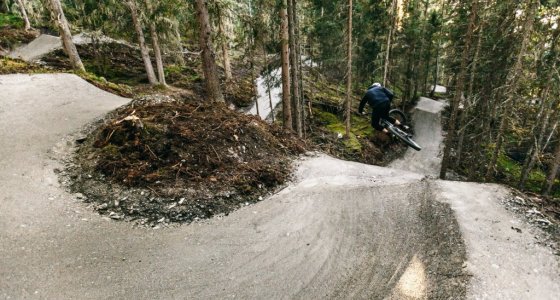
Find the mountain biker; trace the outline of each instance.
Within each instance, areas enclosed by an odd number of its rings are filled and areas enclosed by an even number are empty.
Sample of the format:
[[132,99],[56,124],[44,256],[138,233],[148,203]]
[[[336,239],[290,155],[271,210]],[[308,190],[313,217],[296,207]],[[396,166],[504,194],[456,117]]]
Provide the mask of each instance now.
[[392,91],[384,87],[379,83],[375,82],[370,86],[362,99],[360,103],[358,112],[361,114],[365,114],[363,110],[367,102],[372,110],[371,123],[372,127],[379,131],[386,133],[389,131],[381,125],[380,120],[384,119],[396,125],[400,125],[399,121],[389,116],[389,112],[394,95]]

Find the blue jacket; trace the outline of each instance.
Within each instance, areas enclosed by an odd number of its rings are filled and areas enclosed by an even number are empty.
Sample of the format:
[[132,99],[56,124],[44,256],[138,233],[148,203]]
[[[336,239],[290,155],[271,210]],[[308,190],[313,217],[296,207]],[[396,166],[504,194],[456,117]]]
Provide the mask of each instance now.
[[385,102],[391,102],[394,96],[392,91],[383,87],[375,87],[368,89],[366,93],[362,99],[359,106],[359,113],[362,113],[367,102],[372,109],[379,104]]

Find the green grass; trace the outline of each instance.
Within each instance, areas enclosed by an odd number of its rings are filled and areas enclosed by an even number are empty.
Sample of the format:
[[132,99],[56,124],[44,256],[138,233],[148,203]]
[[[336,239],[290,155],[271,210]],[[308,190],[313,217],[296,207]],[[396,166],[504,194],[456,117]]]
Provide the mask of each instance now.
[[14,74],[18,73],[27,74],[42,73],[46,73],[50,72],[49,70],[37,65],[31,64],[21,60],[8,58],[9,57],[0,57],[0,74]]
[[184,81],[185,83],[198,82],[203,79],[199,73],[195,70],[188,66],[169,65],[164,68],[165,75],[169,80],[174,81]]
[[97,86],[102,89],[115,93],[119,95],[127,97],[132,95],[132,90],[129,85],[123,84],[118,84],[108,81],[103,77],[97,75],[93,73],[85,71],[87,72],[74,72],[85,80]]
[[[521,177],[522,165],[516,161],[512,159],[502,152],[499,156],[497,162],[498,170],[504,177],[503,179],[506,184],[513,186],[517,186]],[[546,175],[541,169],[535,168],[529,174],[527,180],[525,184],[525,190],[536,193],[540,193],[542,186],[546,179]],[[560,190],[553,191],[553,197],[560,197]],[[556,180],[555,185],[560,184],[560,180]]]
[[[357,116],[352,116],[351,123],[351,129],[349,137],[343,140],[344,145],[347,150],[351,152],[360,152],[362,149],[362,145],[359,139],[373,134],[373,130],[370,125],[368,118]],[[345,136],[346,130],[345,123],[334,114],[318,109],[314,109],[314,116],[318,122],[324,125],[326,129],[336,135],[340,134]]]
[[24,23],[21,17],[17,15],[11,14],[0,13],[0,27],[9,26],[18,28],[22,28],[24,27]]

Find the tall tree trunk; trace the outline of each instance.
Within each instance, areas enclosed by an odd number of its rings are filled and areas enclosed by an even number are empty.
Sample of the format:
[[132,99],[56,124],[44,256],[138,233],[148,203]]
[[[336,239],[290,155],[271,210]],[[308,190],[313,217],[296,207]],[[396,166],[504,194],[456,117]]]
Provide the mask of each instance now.
[[353,4],[352,0],[349,0],[348,4],[348,8],[347,45],[347,76],[346,99],[346,138],[350,138],[351,119],[352,95],[352,32],[353,28],[352,26],[353,8]]
[[269,98],[269,104],[271,112],[272,120],[273,124],[275,121],[275,113],[273,104],[272,100],[271,89],[271,84],[270,86],[271,79],[268,60],[266,49],[263,42],[262,46],[262,50],[264,55],[264,60],[266,68],[266,71],[264,75],[264,81],[266,82],[268,98]]
[[218,33],[221,39],[221,43],[223,63],[226,80],[231,80],[232,78],[231,62],[230,60],[228,40],[228,36],[224,23],[226,18],[223,14],[222,10],[218,8]]
[[196,0],[197,14],[197,18],[199,25],[200,34],[199,43],[202,51],[203,69],[206,82],[206,91],[211,102],[224,102],[224,98],[220,86],[215,59],[215,53],[212,45],[211,30],[207,6],[207,0]]
[[[551,165],[550,170],[545,183],[541,191],[543,195],[549,195],[551,192],[556,178],[558,174],[558,170],[560,165],[560,141],[558,141],[554,153],[554,160]],[[560,139],[560,129],[558,132],[558,139]]]
[[389,27],[389,32],[387,38],[386,49],[384,65],[383,85],[384,87],[387,83],[389,74],[389,67],[390,53],[392,45],[392,37],[394,28],[394,22],[396,15],[395,13],[397,9],[397,0],[392,0],[390,9],[391,13],[390,19],[391,21]]
[[[430,57],[432,45],[432,37],[427,36],[429,22],[426,20],[429,20],[428,15],[429,4],[429,0],[425,0],[423,4],[424,4],[424,8],[423,15],[420,17],[424,19],[424,25],[422,26],[420,40],[420,47],[418,63],[418,68],[420,74],[421,65],[423,62],[426,66],[425,70],[422,75],[417,75],[417,87],[419,84],[421,93],[424,94],[427,89],[428,74],[429,72],[428,68],[430,61]],[[426,42],[428,44],[426,47]],[[421,52],[424,51],[424,53]]]
[[8,13],[9,11],[9,9],[8,0],[0,0],[0,13]]
[[471,65],[470,78],[468,86],[468,90],[464,108],[460,120],[460,131],[458,142],[457,153],[457,157],[455,161],[456,166],[459,166],[462,156],[464,139],[467,125],[465,123],[470,110],[470,106],[474,105],[475,100],[474,91],[475,78],[477,73],[478,61],[482,44],[482,38],[484,33],[485,17],[486,13],[485,12],[487,6],[485,2],[481,10],[483,15],[479,26],[477,44],[474,55]]
[[177,51],[175,57],[175,63],[180,64],[178,65],[183,66],[185,65],[184,54],[184,50],[182,42],[182,37],[180,32],[179,27],[178,21],[174,21],[176,22],[173,22],[173,28],[175,32],[175,35]]
[[550,143],[552,138],[555,133],[557,128],[560,121],[558,118],[558,112],[556,112],[556,120],[546,140],[546,141],[543,146],[542,149],[547,149],[549,144]]
[[150,29],[152,41],[153,48],[155,56],[156,61],[156,65],[158,73],[158,77],[159,83],[163,85],[167,85],[165,77],[164,66],[161,51],[158,36],[158,34],[155,26],[152,22],[150,25]]
[[[436,59],[435,61],[436,65],[434,71],[433,83],[433,87],[431,91],[430,92],[430,97],[434,97],[437,84],[438,84],[439,75],[440,61],[440,52],[442,41],[442,34],[444,26],[442,24],[440,27],[440,33],[437,40],[436,47]],[[446,9],[447,5],[446,6],[447,2],[446,0],[442,0],[440,4],[441,13],[441,17],[443,21],[445,18]]]
[[295,52],[296,52],[298,76],[299,103],[299,112],[301,121],[300,121],[304,137],[306,134],[306,123],[305,100],[304,94],[303,75],[302,50],[300,31],[299,22],[299,14],[297,14],[297,2],[298,1],[294,0],[294,28],[296,44]]
[[25,5],[25,0],[17,0],[19,8],[25,23],[25,30],[28,31],[31,29],[31,25],[28,17]]
[[85,69],[72,39],[72,35],[66,18],[60,2],[60,0],[49,0],[50,8],[51,13],[56,27],[57,27],[60,34],[64,50],[68,56],[73,69],[83,72],[85,72]]
[[490,179],[496,168],[497,160],[503,144],[503,136],[513,109],[516,96],[519,88],[517,84],[522,73],[523,62],[523,58],[526,52],[533,28],[534,20],[536,12],[540,3],[536,0],[532,0],[529,4],[527,18],[523,27],[522,42],[514,64],[508,73],[505,86],[509,87],[506,94],[505,106],[503,110],[499,128],[496,138],[496,145],[486,172],[486,180]]
[[[542,148],[542,144],[545,136],[552,110],[548,108],[545,113],[546,94],[549,92],[544,90],[542,100],[541,111],[537,114],[536,123],[532,131],[531,137],[534,138],[534,142],[529,149],[526,154],[525,160],[521,171],[521,175],[518,184],[518,189],[524,189],[526,181],[530,173],[534,166]],[[536,131],[540,128],[537,134]]]
[[290,60],[290,68],[292,92],[292,105],[293,121],[293,125],[299,137],[303,137],[302,117],[301,115],[302,111],[300,103],[299,77],[297,52],[298,42],[296,41],[295,28],[295,21],[296,9],[295,5],[294,0],[288,0],[289,33],[289,38],[290,48],[289,52]]
[[282,5],[280,9],[281,29],[281,46],[282,74],[282,90],[283,112],[283,125],[285,129],[292,130],[292,120],[291,105],[290,101],[291,97],[290,94],[291,90],[290,85],[290,77],[289,54],[289,31],[287,5],[287,0],[282,0]]
[[[550,71],[545,82],[546,86],[542,91],[541,100],[542,101],[540,109],[536,119],[536,124],[532,132],[535,132],[539,125],[541,127],[534,144],[532,145],[527,153],[525,161],[523,166],[520,180],[518,185],[519,189],[523,189],[529,174],[533,168],[540,153],[544,148],[542,144],[544,140],[549,121],[554,109],[557,107],[557,101],[551,101],[549,105],[546,109],[545,115],[543,120],[543,110],[545,110],[545,104],[549,98],[550,86],[553,78],[554,72]],[[554,45],[550,52],[553,63],[551,70],[555,70],[557,62],[556,59],[558,53],[557,49],[558,45],[558,40],[560,33],[560,28],[557,28],[552,37],[552,41],[551,45]],[[542,125],[539,124],[542,119]]]
[[451,157],[451,147],[452,149],[456,131],[455,127],[457,121],[458,109],[464,89],[467,71],[467,66],[469,59],[470,48],[477,12],[477,5],[478,0],[472,0],[471,13],[466,36],[465,45],[463,49],[460,67],[460,72],[457,78],[457,86],[453,100],[452,105],[451,117],[449,122],[448,133],[446,138],[443,158],[440,173],[440,178],[445,180],[447,170],[449,166]]
[[139,18],[136,0],[127,0],[126,4],[130,10],[133,23],[136,32],[141,53],[145,68],[149,83],[153,85],[157,84],[158,82],[156,78],[150,56],[148,47],[146,46],[145,39],[140,18]]
[[151,1],[150,0],[146,0],[146,4],[148,11],[153,17],[149,23],[150,33],[152,40],[152,44],[155,57],[156,61],[156,66],[158,73],[158,79],[159,83],[165,86],[166,84],[164,69],[163,61],[161,51],[158,35],[155,22],[155,16],[153,16],[154,13]]

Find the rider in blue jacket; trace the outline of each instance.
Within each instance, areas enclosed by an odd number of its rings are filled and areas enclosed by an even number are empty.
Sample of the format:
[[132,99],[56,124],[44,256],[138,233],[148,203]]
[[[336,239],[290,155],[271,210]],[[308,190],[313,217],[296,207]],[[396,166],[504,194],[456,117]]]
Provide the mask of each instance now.
[[363,115],[363,110],[367,102],[372,110],[372,116],[371,123],[372,127],[379,131],[384,131],[382,132],[388,133],[387,129],[382,126],[380,122],[381,119],[385,119],[392,123],[396,125],[400,125],[399,121],[389,116],[389,112],[394,95],[392,91],[384,87],[379,83],[373,83],[368,89],[366,93],[362,99],[359,106],[359,113]]

